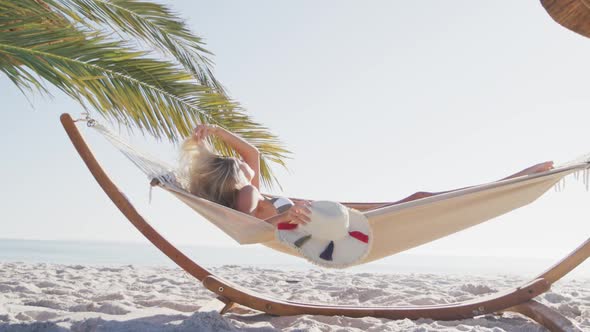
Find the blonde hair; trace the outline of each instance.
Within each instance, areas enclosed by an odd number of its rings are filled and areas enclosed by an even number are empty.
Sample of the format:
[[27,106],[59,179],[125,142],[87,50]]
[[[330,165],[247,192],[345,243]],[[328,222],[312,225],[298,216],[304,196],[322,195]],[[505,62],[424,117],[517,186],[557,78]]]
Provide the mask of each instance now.
[[241,188],[249,182],[241,170],[239,162],[236,158],[220,156],[213,153],[207,142],[203,140],[199,142],[192,138],[188,138],[182,143],[181,147],[179,164],[181,168],[180,171],[184,180],[183,186],[191,193],[206,199],[228,207],[234,207],[237,190]]

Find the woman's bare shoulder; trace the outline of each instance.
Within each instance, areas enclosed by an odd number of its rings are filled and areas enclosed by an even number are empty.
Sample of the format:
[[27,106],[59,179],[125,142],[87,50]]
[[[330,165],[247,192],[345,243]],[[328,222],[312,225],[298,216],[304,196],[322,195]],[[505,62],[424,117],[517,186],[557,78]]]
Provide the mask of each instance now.
[[251,214],[255,211],[261,198],[261,196],[257,188],[251,184],[245,186],[238,190],[236,197],[236,210],[246,213]]

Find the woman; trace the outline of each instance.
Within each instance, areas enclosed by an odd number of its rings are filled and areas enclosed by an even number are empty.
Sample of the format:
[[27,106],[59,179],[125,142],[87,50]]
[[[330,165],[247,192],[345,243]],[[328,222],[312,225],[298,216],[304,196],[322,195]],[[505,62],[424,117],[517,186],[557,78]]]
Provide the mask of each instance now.
[[[294,203],[286,197],[266,198],[259,192],[260,178],[260,155],[258,150],[240,137],[220,127],[208,125],[198,125],[194,130],[192,137],[185,140],[181,147],[181,157],[180,162],[187,179],[186,187],[193,194],[264,220],[274,225],[285,222],[300,224],[304,224],[310,221],[309,201],[299,201]],[[223,157],[212,153],[205,140],[210,134],[222,140],[239,154],[241,158]]]
[[[260,154],[256,148],[238,136],[220,127],[208,125],[198,125],[194,130],[192,137],[185,140],[182,145],[180,161],[187,178],[186,188],[193,194],[264,220],[274,225],[285,222],[297,224],[305,224],[310,221],[309,201],[298,201],[294,203],[287,198],[280,197],[270,199],[263,196],[259,191],[260,177]],[[210,134],[222,140],[239,154],[241,158],[223,157],[212,153],[205,140]],[[553,162],[549,161],[535,165],[500,180],[546,171],[553,168]],[[417,192],[399,201],[386,205],[401,203],[443,193]]]

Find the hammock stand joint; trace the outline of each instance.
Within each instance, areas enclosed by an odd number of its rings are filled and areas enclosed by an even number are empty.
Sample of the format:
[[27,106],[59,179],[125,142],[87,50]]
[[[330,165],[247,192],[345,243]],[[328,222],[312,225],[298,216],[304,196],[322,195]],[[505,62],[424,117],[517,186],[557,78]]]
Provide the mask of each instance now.
[[[581,331],[575,324],[556,311],[534,300],[535,297],[548,291],[553,284],[586,260],[590,255],[590,238],[553,266],[532,280],[516,288],[495,293],[482,298],[452,304],[396,307],[381,306],[367,307],[316,304],[287,301],[259,295],[248,289],[240,287],[213,274],[192,260],[159,234],[143,217],[106,174],[92,153],[69,114],[63,113],[60,118],[62,124],[73,145],[97,182],[107,195],[126,218],[155,246],[186,272],[201,282],[208,289],[217,295],[224,306],[220,314],[224,314],[237,304],[273,315],[285,316],[298,315],[338,315],[352,317],[364,317],[368,316],[392,319],[416,319],[423,318],[439,320],[459,320],[489,314],[495,314],[505,312],[515,312],[527,316],[552,331]],[[350,207],[361,210],[382,206],[382,203],[342,203]]]

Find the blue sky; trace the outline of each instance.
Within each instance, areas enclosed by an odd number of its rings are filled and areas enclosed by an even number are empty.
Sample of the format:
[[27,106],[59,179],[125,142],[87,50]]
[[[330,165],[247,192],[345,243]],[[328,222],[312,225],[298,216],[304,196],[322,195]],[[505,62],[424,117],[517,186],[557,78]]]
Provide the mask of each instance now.
[[[586,130],[590,120],[588,88],[590,41],[555,24],[537,2],[493,1],[482,2],[462,1],[444,2],[432,1],[399,2],[308,1],[286,2],[264,1],[181,1],[169,2],[205,40],[215,55],[216,75],[254,118],[275,131],[295,154],[288,171],[277,170],[286,196],[347,201],[394,201],[419,190],[438,191],[495,180],[543,160],[563,162],[590,151]],[[54,99],[22,95],[5,76],[0,76],[0,89],[5,110],[4,121],[0,122],[3,184],[0,194],[1,238],[143,241],[140,234],[125,221],[84,168],[57,120],[61,112],[80,113],[81,108],[56,91]],[[582,184],[570,178],[564,192],[551,191],[534,204],[485,224],[411,251],[417,253],[442,254],[558,256],[572,249],[590,235],[588,195]],[[153,202],[148,205],[148,185],[143,176],[90,131],[87,137],[108,171],[136,205],[166,235],[179,244],[233,245],[232,241],[164,192],[154,191]],[[169,160],[174,160],[176,147],[135,136],[133,142]]]

